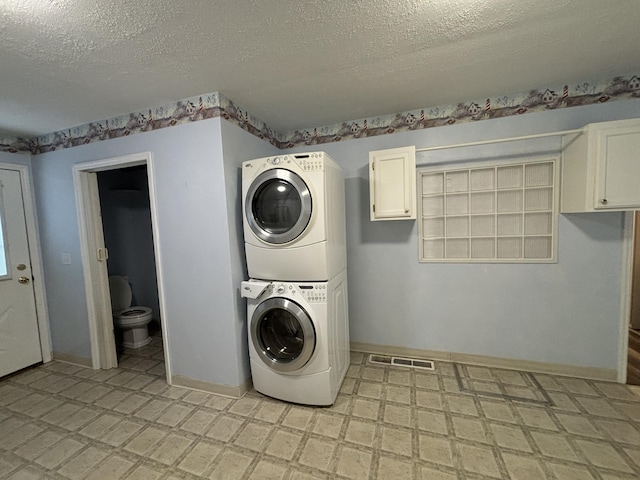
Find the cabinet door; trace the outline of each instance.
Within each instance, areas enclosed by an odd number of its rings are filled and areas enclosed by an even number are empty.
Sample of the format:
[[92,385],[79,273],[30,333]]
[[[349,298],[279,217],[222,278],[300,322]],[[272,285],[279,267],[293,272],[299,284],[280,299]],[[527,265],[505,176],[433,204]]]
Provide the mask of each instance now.
[[594,201],[594,209],[615,209],[629,207],[636,207],[640,205],[640,146],[640,132],[637,128],[621,128],[598,131],[596,139],[596,169],[596,197]]
[[370,210],[371,220],[416,219],[415,146],[401,148],[370,152],[369,162],[370,166]]

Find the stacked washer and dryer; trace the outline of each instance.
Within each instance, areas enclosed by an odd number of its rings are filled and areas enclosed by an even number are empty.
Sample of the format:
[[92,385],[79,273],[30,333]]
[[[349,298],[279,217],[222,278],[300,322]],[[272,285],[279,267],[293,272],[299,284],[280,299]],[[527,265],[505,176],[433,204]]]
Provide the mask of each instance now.
[[247,265],[250,280],[242,282],[241,293],[247,300],[248,338],[251,370],[254,387],[257,391],[274,398],[307,405],[330,405],[334,403],[350,362],[347,292],[344,181],[341,168],[323,151],[303,154],[291,154],[245,161],[242,166],[243,224]]

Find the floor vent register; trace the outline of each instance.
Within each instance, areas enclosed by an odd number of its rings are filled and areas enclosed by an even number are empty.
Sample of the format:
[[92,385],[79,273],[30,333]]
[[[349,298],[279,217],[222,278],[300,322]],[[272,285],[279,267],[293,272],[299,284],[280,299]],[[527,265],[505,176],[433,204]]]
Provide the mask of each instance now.
[[369,363],[382,365],[397,366],[430,370],[434,371],[434,362],[429,360],[416,359],[410,358],[371,354],[369,357]]

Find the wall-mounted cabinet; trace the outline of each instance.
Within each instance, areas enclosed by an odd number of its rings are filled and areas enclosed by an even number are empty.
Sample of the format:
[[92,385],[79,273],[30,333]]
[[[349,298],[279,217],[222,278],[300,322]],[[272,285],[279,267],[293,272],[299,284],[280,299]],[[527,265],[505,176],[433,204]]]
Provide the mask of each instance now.
[[596,123],[587,125],[581,134],[567,135],[563,143],[562,166],[561,213],[577,213],[582,212],[634,210],[640,208],[640,119]]
[[370,221],[416,219],[416,185],[415,146],[369,152],[370,202]]

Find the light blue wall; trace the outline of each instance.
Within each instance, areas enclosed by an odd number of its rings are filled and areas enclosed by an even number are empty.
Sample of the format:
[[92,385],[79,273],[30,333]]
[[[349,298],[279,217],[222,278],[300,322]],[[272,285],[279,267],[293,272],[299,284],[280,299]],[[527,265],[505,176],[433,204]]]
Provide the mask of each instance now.
[[0,163],[4,163],[18,165],[30,165],[31,159],[31,155],[26,153],[22,153],[20,154],[4,152],[0,151]]
[[[640,116],[640,100],[583,107],[579,107],[506,118],[294,149],[293,152],[320,150],[327,152],[345,168],[350,327],[352,341],[381,345],[482,355],[616,370],[618,349],[623,213],[559,215],[559,262],[555,264],[418,264],[418,225],[416,221],[369,222],[368,151],[411,145],[422,147],[445,145],[578,128],[588,123]],[[418,164],[497,159],[560,152],[560,140],[556,138],[417,154]]]
[[[89,358],[90,352],[86,302],[80,257],[79,238],[72,172],[74,164],[148,151],[152,151],[157,199],[157,226],[159,233],[157,256],[163,281],[165,300],[165,320],[173,374],[220,385],[239,386],[249,375],[247,365],[237,360],[247,351],[238,351],[245,340],[237,337],[244,323],[244,314],[239,318],[235,281],[242,266],[239,261],[241,246],[229,239],[237,235],[237,223],[230,226],[236,233],[230,233],[227,184],[230,173],[223,157],[221,119],[208,120],[33,156],[33,166],[39,211],[49,308],[54,351]],[[241,144],[245,141],[252,145],[252,156],[263,149],[267,154],[273,150],[270,145],[246,133],[229,133],[230,140]],[[63,265],[60,260],[60,251],[71,253],[72,265]],[[236,169],[236,159],[230,159],[230,169]]]
[[[87,154],[87,147],[79,147],[83,152],[61,151],[32,157],[32,168],[40,235],[44,280],[47,290],[47,300],[52,347],[54,352],[90,359],[91,355],[83,274],[80,258],[80,247],[73,181],[71,171],[74,155]],[[71,253],[71,265],[66,265],[61,263],[61,252]]]
[[246,160],[279,154],[278,149],[252,135],[235,125],[228,122],[222,122],[223,155],[225,164],[225,184],[227,196],[227,213],[229,221],[229,238],[231,266],[231,283],[233,291],[235,318],[240,320],[235,323],[235,333],[231,338],[235,338],[237,351],[241,353],[234,359],[228,360],[237,362],[240,371],[249,371],[249,357],[247,341],[246,302],[240,295],[240,282],[248,278],[245,260],[242,215],[241,209],[242,203],[241,163]]
[[[623,215],[618,212],[559,216],[559,263],[547,265],[463,265],[418,263],[417,222],[370,222],[368,211],[368,151],[410,145],[422,147],[577,128],[591,122],[640,117],[640,101],[633,100],[553,111],[294,149],[293,151],[325,150],[345,168],[351,341],[367,343],[616,369],[617,353]],[[90,352],[72,173],[73,164],[147,151],[153,154],[158,207],[159,257],[164,282],[169,343],[173,373],[215,384],[240,385],[249,375],[246,341],[245,305],[238,292],[239,282],[246,278],[241,224],[240,165],[243,160],[280,153],[274,147],[225,121],[214,119],[33,156],[33,167],[54,351],[89,358]],[[515,155],[558,152],[560,144],[557,139],[420,154],[419,163],[479,160]],[[62,265],[59,255],[62,251],[71,253],[72,265]]]

